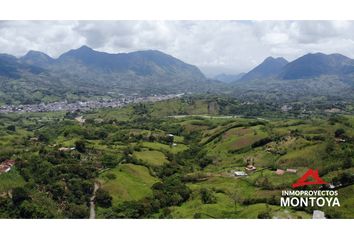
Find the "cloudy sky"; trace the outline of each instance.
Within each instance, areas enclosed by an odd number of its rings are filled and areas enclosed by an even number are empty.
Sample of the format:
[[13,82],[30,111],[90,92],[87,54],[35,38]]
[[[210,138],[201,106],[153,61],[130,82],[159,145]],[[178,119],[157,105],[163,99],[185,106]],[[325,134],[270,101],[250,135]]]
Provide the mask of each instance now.
[[310,52],[339,53],[354,58],[354,21],[0,21],[0,52],[12,54],[18,56],[24,55],[28,50],[36,50],[44,52],[53,57],[57,57],[62,53],[71,49],[86,45],[94,49],[113,53],[152,49],[157,49],[172,55],[184,61],[198,66],[206,75],[211,76],[220,73],[237,73],[247,71],[259,63],[268,56],[281,57],[291,60]]

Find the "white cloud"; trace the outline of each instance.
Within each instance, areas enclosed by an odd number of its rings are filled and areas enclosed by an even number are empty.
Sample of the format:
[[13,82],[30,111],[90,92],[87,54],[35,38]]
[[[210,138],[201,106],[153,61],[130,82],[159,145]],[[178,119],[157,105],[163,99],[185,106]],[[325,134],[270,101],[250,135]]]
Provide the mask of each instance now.
[[340,53],[354,58],[354,21],[0,21],[0,52],[21,56],[29,50],[37,50],[45,52],[54,57],[70,49],[76,48],[84,44],[98,50],[112,52],[127,52],[148,49],[158,49],[199,67],[206,73],[212,75],[222,72],[235,73],[248,70],[258,64],[265,58],[269,56],[281,56],[291,60],[309,52]]

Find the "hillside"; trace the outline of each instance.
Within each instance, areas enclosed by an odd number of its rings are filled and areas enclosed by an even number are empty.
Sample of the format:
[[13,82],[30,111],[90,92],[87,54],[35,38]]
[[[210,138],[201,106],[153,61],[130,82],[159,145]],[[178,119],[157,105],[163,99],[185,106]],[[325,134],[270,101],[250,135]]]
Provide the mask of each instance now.
[[284,67],[281,71],[278,77],[285,80],[300,79],[305,79],[319,77],[323,75],[335,75],[340,76],[348,74],[354,73],[354,60],[340,54],[332,54],[328,55],[321,53],[317,53],[313,54],[307,54],[291,62]]
[[315,54],[307,54],[291,62],[287,63],[283,60],[277,60],[273,58],[267,58],[265,61],[249,72],[239,81],[233,82],[233,96],[242,99],[261,101],[269,100],[273,101],[292,102],[297,101],[306,102],[318,99],[334,101],[354,101],[354,60],[339,54],[332,54],[328,55],[321,53]]
[[[310,168],[318,169],[321,178],[334,185],[339,194],[341,207],[321,207],[327,218],[353,218],[353,152],[348,150],[354,147],[353,115],[332,115],[320,117],[289,118],[278,115],[278,119],[223,115],[225,104],[240,114],[244,111],[242,104],[218,98],[197,98],[199,99],[172,100],[151,104],[135,104],[119,109],[105,109],[83,113],[67,114],[63,112],[1,115],[0,136],[1,151],[0,160],[13,159],[17,162],[11,172],[0,174],[0,218],[89,218],[89,205],[95,182],[99,187],[96,197],[94,210],[97,218],[288,218],[312,218],[313,208],[280,207],[281,190],[292,190],[291,185]],[[250,160],[257,169],[242,177],[235,175],[235,171],[244,171]],[[81,123],[74,119],[78,114],[87,121]],[[170,108],[175,109],[178,116],[170,116]],[[12,198],[7,192],[12,190]],[[284,170],[281,175],[277,169]]]
[[19,58],[4,54],[0,56],[0,82],[2,86],[0,94],[0,104],[38,103],[65,100],[73,101],[101,97],[114,98],[119,96],[136,94],[141,95],[146,95],[191,92],[204,92],[217,89],[221,84],[215,81],[207,79],[198,68],[162,52],[153,50],[113,54],[96,51],[86,46],[77,49],[71,50],[54,59],[42,52],[30,51],[24,56]]
[[240,80],[244,81],[256,79],[264,79],[277,76],[281,70],[288,62],[286,59],[279,57],[280,58],[267,57],[263,62],[247,73]]

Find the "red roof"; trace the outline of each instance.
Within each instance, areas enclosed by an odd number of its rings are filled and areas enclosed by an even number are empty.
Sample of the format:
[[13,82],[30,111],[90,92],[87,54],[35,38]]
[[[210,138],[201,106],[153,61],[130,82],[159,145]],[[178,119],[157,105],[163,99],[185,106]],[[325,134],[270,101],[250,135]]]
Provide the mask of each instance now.
[[9,159],[4,161],[0,164],[1,165],[8,165],[13,166],[14,165],[16,161],[14,160]]
[[15,165],[15,162],[17,161],[13,160],[7,159],[9,160],[6,160],[1,163],[0,164],[0,172],[5,172],[10,168]]

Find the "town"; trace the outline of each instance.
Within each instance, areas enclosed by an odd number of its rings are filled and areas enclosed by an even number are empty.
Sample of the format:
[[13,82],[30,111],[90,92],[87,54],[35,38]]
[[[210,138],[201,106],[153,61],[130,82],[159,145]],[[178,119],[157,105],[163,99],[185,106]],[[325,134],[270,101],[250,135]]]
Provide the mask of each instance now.
[[0,113],[14,113],[37,112],[49,112],[66,111],[73,112],[78,110],[83,111],[87,111],[92,109],[107,108],[117,108],[133,103],[150,102],[154,102],[166,100],[176,98],[180,98],[185,94],[181,93],[179,94],[157,95],[143,97],[135,95],[129,96],[124,96],[120,98],[114,99],[106,99],[96,100],[71,102],[65,101],[49,103],[45,103],[22,105],[6,105],[0,106]]

